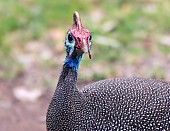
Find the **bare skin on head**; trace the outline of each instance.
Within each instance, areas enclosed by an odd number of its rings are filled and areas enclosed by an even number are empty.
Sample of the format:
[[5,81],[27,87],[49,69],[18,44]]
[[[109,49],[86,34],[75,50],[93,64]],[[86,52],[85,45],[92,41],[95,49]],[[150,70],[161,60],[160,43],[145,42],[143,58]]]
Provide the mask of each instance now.
[[80,18],[78,12],[75,11],[73,15],[73,24],[71,28],[69,30],[74,38],[75,38],[76,43],[75,44],[75,48],[81,50],[85,53],[88,53],[89,55],[90,60],[91,58],[91,36],[92,38],[90,31],[82,25],[81,19]]

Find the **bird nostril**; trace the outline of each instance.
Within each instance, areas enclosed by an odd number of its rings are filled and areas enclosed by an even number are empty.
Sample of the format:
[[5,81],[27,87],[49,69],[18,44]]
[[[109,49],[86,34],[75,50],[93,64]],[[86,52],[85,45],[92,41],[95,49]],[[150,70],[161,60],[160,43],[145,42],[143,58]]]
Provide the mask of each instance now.
[[81,39],[78,37],[77,39],[80,44],[81,40]]

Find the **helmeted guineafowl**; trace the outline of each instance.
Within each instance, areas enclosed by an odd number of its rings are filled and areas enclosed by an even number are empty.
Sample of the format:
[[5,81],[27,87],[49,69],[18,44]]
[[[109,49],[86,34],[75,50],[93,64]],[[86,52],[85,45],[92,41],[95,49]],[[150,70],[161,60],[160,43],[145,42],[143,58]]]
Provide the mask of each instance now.
[[76,85],[77,77],[78,66],[84,52],[88,52],[91,59],[91,52],[90,54],[91,44],[91,34],[87,28],[83,27],[81,21],[77,12],[75,12],[73,16],[73,25],[67,33],[65,41],[66,52],[66,56],[63,68],[56,89],[49,106],[46,118],[47,131],[170,131],[170,83],[164,81],[151,79],[133,78],[117,78],[99,81],[86,86],[82,90],[78,90]]

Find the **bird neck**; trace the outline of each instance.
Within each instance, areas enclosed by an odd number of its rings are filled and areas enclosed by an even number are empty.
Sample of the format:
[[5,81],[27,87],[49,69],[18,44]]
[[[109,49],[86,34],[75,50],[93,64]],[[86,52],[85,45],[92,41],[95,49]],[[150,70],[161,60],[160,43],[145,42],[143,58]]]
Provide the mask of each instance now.
[[[71,57],[66,56],[64,63],[62,72],[61,72],[60,76],[56,90],[56,94],[60,93],[63,97],[63,94],[67,96],[68,91],[71,95],[72,92],[74,94],[75,91],[78,92],[77,85],[76,87],[77,77],[78,68],[81,58],[82,58],[82,54],[80,55],[75,55]],[[60,96],[61,95],[57,96],[60,97]],[[64,93],[61,93],[62,92]]]
[[[61,72],[57,87],[59,87],[56,89],[58,89],[67,83],[74,83],[76,84],[77,79],[77,75],[79,64],[81,60],[82,56],[82,54],[78,55],[77,56],[75,52],[72,56],[73,57],[69,57],[68,54],[65,59],[62,72]],[[61,84],[62,86],[60,86]]]
[[78,68],[82,57],[82,53],[81,55],[77,55],[70,57],[67,55],[64,62],[64,67],[66,70],[71,68],[74,70],[72,71],[78,72]]
[[[55,120],[56,125],[60,125],[56,128],[59,130],[62,130],[66,128],[65,125],[67,125],[67,128],[72,129],[73,129],[72,125],[76,124],[74,123],[76,122],[71,119],[76,118],[77,121],[80,118],[78,114],[78,117],[76,114],[81,111],[84,104],[84,98],[82,94],[77,88],[76,84],[77,78],[77,72],[71,68],[70,68],[63,66],[63,69],[60,76],[58,84],[52,99],[50,106],[55,105],[55,108],[52,109],[55,110],[51,117],[55,117],[56,122]],[[71,113],[73,114],[71,115],[67,115]],[[63,115],[58,115],[61,114]]]
[[[68,94],[69,92],[70,96],[74,96],[76,92],[78,95],[79,93],[79,92],[76,85],[77,79],[77,73],[79,64],[82,57],[82,55],[75,55],[71,57],[71,58],[67,56],[66,57],[63,67],[63,69],[60,76],[56,90],[56,92],[55,92],[59,100],[61,96],[62,97],[68,98]],[[61,94],[63,95],[60,95]]]
[[[68,114],[71,112],[75,112],[79,112],[82,107],[83,107],[84,99],[83,95],[82,94],[77,88],[76,84],[77,80],[77,73],[78,67],[81,57],[81,56],[72,58],[66,57],[65,62],[63,66],[63,69],[60,75],[59,81],[52,99],[50,106],[55,105],[55,113],[56,125],[59,125],[61,126],[58,126],[58,130],[63,130],[65,127],[61,125],[67,125],[69,123],[74,123]],[[71,130],[73,124],[69,124],[68,126]],[[77,117],[76,114],[77,113],[73,113],[73,117]],[[59,114],[64,114],[62,115],[57,115]],[[54,115],[53,113],[52,115]]]

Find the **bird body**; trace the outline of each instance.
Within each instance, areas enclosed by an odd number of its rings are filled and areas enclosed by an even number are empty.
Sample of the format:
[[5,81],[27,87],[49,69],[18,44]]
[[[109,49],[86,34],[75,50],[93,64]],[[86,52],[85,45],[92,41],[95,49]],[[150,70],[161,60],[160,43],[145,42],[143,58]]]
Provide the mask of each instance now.
[[[170,131],[170,83],[164,81],[152,79],[136,78],[118,78],[103,80],[85,86],[82,90],[78,90],[77,85],[76,87],[78,67],[84,52],[88,52],[91,59],[91,52],[90,54],[91,44],[91,34],[86,28],[82,27],[82,25],[77,12],[73,16],[74,20],[74,31],[72,32],[73,28],[69,30],[66,36],[65,47],[66,45],[66,57],[62,71],[55,91],[48,109],[46,119],[47,131]],[[79,32],[77,38],[74,32]],[[81,38],[81,34],[86,34],[84,35]]]
[[152,79],[132,78],[115,78],[113,79],[103,80],[86,86],[81,92],[82,92],[86,99],[88,104],[87,111],[91,113],[91,119],[88,120],[93,120],[91,124],[93,128],[90,130],[115,130],[122,131],[120,130],[128,131],[132,130],[133,131],[145,131],[143,130],[152,131],[164,131],[162,130],[169,131],[170,129],[170,83],[162,81]]

